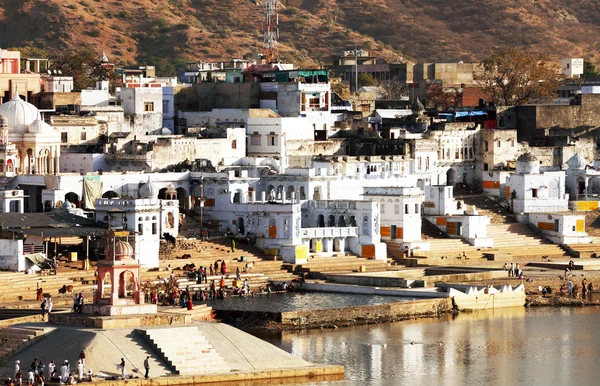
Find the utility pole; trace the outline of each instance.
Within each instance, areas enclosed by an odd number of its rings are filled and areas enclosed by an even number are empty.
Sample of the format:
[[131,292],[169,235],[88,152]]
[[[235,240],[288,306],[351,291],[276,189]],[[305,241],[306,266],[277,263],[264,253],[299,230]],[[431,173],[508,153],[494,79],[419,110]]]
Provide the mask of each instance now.
[[203,176],[201,177],[200,188],[201,193],[200,202],[200,234],[202,240],[203,232],[203,210],[205,202],[204,193]]
[[355,48],[354,52],[355,56],[355,93],[358,93],[358,53],[357,46],[355,43]]

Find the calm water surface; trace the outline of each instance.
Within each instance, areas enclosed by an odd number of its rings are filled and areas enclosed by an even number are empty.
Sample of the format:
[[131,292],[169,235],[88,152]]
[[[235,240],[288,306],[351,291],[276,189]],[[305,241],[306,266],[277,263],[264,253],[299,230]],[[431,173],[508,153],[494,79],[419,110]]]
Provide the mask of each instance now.
[[218,310],[262,311],[279,312],[310,310],[317,310],[367,305],[386,304],[384,303],[414,301],[414,298],[410,298],[390,296],[381,296],[329,293],[309,292],[292,292],[287,293],[264,295],[257,295],[253,298],[235,296],[227,297],[223,300],[219,300],[209,301],[207,304]]
[[342,382],[319,383],[322,385],[551,385],[600,385],[600,309],[591,308],[555,308],[533,309],[518,308],[459,315],[455,317],[336,329],[292,334],[288,333],[279,338],[266,338],[272,343],[311,362],[344,365],[346,370],[346,380]]

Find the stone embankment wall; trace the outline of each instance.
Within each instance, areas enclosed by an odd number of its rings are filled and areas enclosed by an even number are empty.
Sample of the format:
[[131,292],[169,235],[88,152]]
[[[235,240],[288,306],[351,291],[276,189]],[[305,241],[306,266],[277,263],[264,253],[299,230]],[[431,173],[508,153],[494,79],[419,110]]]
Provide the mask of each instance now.
[[410,302],[392,303],[366,306],[350,307],[335,309],[287,312],[281,313],[281,317],[280,321],[283,325],[299,329],[308,328],[340,326],[366,324],[391,321],[421,317],[432,317],[453,311],[452,299],[434,299]]
[[281,331],[320,328],[332,328],[344,326],[358,325],[397,321],[421,317],[435,317],[453,311],[452,299],[447,298],[403,302],[320,310],[311,310],[287,312],[232,311],[221,310],[217,312],[217,318],[229,320],[237,327],[243,329],[252,329],[259,328],[260,330]]

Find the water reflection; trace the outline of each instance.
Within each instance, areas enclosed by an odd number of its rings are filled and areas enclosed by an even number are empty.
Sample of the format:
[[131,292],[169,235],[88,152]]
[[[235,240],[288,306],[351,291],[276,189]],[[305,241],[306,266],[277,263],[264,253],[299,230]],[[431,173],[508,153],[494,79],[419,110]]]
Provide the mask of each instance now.
[[599,371],[596,366],[600,353],[600,330],[596,327],[600,321],[600,310],[595,308],[586,308],[504,309],[487,312],[465,313],[453,317],[300,333],[287,333],[272,342],[277,345],[312,362],[344,365],[346,369],[346,380],[342,382],[330,382],[324,384],[371,385],[438,384],[443,385],[482,384],[575,384],[596,384]]

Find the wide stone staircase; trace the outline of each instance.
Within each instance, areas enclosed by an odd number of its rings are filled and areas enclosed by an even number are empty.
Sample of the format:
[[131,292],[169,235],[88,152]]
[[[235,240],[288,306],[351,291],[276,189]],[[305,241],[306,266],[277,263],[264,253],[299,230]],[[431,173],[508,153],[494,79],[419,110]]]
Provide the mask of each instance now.
[[154,348],[156,352],[160,354],[166,362],[170,364],[176,373],[182,375],[197,375],[213,373],[225,373],[230,372],[230,368],[221,355],[217,352],[200,332],[197,327],[191,326],[189,327],[165,328],[161,328],[142,330],[140,332]]
[[564,249],[548,240],[537,230],[531,225],[517,222],[513,219],[512,214],[494,200],[484,196],[478,195],[461,197],[467,205],[472,207],[477,210],[478,214],[486,216],[490,219],[490,223],[487,228],[487,235],[493,239],[494,245],[493,250],[487,255],[493,259],[496,257],[509,261],[523,259],[541,259],[543,255],[552,258],[565,258],[567,254]]
[[94,286],[95,280],[93,267],[86,271],[81,269],[82,262],[68,262],[63,260],[58,262],[57,275],[46,275],[42,276],[38,273],[30,274],[29,275],[22,272],[0,272],[0,281],[0,309],[5,302],[16,302],[26,300],[32,300],[36,299],[36,291],[40,286],[45,294],[51,294],[56,305],[56,300],[65,297],[71,298],[71,296],[64,296],[59,294],[58,289],[65,285],[73,285],[73,292],[90,294]]
[[27,347],[50,332],[54,331],[54,328],[23,327],[21,326],[12,326],[8,327],[0,328],[0,363],[4,359],[8,358],[26,347]]
[[[424,257],[430,259],[438,259],[443,262],[444,259],[448,262],[458,263],[459,260],[465,260],[482,258],[484,251],[489,249],[482,249],[472,246],[460,238],[452,238],[440,230],[433,224],[427,220],[423,219],[422,224],[422,239],[430,243],[430,251],[425,251],[415,250],[413,253],[415,257]],[[467,257],[465,259],[463,255]]]
[[326,274],[335,273],[365,272],[384,271],[388,269],[388,264],[387,260],[366,259],[353,255],[346,255],[333,257],[321,256],[309,257],[307,264],[290,264],[286,265],[287,269],[291,272],[304,275],[308,278],[317,279],[324,279]]

